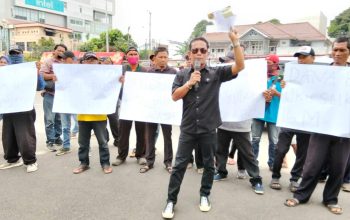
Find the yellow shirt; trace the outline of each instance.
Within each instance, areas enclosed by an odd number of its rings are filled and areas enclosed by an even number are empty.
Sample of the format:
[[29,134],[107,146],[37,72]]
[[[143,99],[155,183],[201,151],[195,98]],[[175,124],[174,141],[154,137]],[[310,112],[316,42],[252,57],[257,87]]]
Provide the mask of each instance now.
[[84,114],[78,114],[77,118],[79,122],[80,121],[103,121],[107,120],[107,115],[100,115]]

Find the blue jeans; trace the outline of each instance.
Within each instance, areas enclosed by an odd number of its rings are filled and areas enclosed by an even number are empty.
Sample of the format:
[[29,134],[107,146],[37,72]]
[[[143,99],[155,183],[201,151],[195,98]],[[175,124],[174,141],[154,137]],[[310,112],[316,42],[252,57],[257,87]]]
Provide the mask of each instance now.
[[99,146],[100,163],[102,167],[109,166],[110,166],[110,155],[109,151],[106,131],[107,121],[79,121],[79,134],[78,138],[79,146],[78,154],[81,165],[89,165],[89,154],[91,134],[91,130],[93,130],[98,142]]
[[70,145],[71,125],[71,114],[69,114],[61,113],[60,115],[62,124],[63,140],[63,148],[70,149]]
[[269,155],[268,164],[269,167],[273,167],[275,150],[277,144],[278,138],[279,129],[277,127],[275,123],[266,122],[258,119],[253,119],[252,128],[252,143],[253,151],[255,155],[256,160],[257,159],[259,154],[259,145],[264,127],[265,123],[266,123],[267,127],[269,143],[269,147],[268,154]]
[[71,118],[73,119],[74,123],[74,127],[73,127],[71,132],[74,134],[78,133],[79,131],[78,121],[77,118],[77,114],[71,114]]
[[47,93],[45,93],[43,97],[44,120],[45,126],[46,136],[47,140],[46,143],[54,143],[56,139],[60,138],[60,137],[62,133],[62,129],[60,117],[60,114],[52,112],[54,96]]

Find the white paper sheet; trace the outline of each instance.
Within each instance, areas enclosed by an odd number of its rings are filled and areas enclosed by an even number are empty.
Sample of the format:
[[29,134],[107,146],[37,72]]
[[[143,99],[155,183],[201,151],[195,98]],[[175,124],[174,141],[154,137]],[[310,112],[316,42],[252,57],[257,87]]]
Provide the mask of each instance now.
[[123,92],[120,115],[120,119],[167,124],[180,125],[182,114],[182,100],[173,101],[171,97],[171,90],[175,75],[139,72],[126,72],[126,75]]
[[34,61],[29,63],[26,63],[11,65],[0,67],[0,114],[5,113],[10,113],[28,111],[33,109],[34,102],[36,90],[37,80],[37,72]]
[[88,64],[53,64],[54,73],[57,75],[57,80],[55,84],[55,95],[53,108],[53,112],[81,114],[110,114],[115,112],[118,98],[121,86],[119,79],[122,74],[122,65],[110,65]]
[[306,65],[287,63],[285,71],[284,78],[286,82],[286,86],[282,93],[278,117],[277,126],[307,131],[332,135],[342,137],[350,137],[350,67],[323,66],[317,65]]
[[265,59],[257,59],[253,60],[245,60],[245,69],[239,73],[236,79],[226,82],[221,85],[219,102],[222,121],[231,122],[238,122],[249,119],[254,118],[263,118],[265,111],[265,102],[264,98],[262,94],[265,89],[266,91],[267,73],[267,65]]
[[214,24],[214,28],[216,31],[217,32],[229,32],[231,27],[235,27],[234,26],[236,19],[236,15],[233,14],[230,6],[228,6],[224,8],[224,9],[213,12],[209,14],[208,15],[209,21],[212,21]]

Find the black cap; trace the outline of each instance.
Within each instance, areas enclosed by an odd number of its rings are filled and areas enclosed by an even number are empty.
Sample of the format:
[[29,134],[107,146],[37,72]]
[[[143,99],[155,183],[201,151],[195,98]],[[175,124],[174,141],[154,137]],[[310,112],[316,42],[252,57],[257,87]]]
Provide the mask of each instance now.
[[93,52],[86,52],[83,57],[82,60],[87,60],[88,59],[93,58],[97,60],[98,60],[98,59],[97,55]]
[[127,51],[126,50],[126,54],[128,54],[128,52],[133,51],[139,52],[138,51],[136,47],[129,47]]
[[64,53],[57,55],[60,57],[64,59],[69,58],[73,58],[71,59],[75,58],[75,56],[73,52],[71,51],[65,51]]
[[18,45],[14,45],[10,47],[9,54],[18,53],[23,53],[23,51]]

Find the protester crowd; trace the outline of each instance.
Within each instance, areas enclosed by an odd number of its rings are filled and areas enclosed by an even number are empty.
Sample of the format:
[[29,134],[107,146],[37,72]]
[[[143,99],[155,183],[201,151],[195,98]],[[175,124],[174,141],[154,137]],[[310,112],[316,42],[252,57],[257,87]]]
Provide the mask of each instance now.
[[[323,203],[333,214],[341,214],[343,210],[338,203],[339,190],[350,192],[350,139],[346,138],[291,129],[276,126],[281,95],[288,84],[280,76],[279,56],[272,54],[266,56],[267,70],[266,90],[261,94],[265,100],[266,104],[264,117],[237,122],[221,122],[218,99],[221,83],[235,79],[244,68],[244,47],[240,46],[238,34],[235,30],[231,30],[228,36],[232,43],[232,51],[219,60],[227,65],[211,67],[206,64],[209,48],[208,40],[201,37],[194,39],[190,42],[185,64],[178,71],[168,65],[168,50],[164,47],[158,47],[150,58],[151,62],[150,68],[140,65],[140,55],[137,47],[131,47],[126,51],[120,83],[125,84],[125,71],[175,75],[170,97],[175,101],[183,99],[183,110],[179,141],[175,161],[173,161],[172,126],[167,124],[161,124],[119,119],[119,110],[123,97],[123,85],[118,98],[115,113],[109,115],[71,114],[52,112],[55,95],[55,83],[60,80],[53,71],[53,63],[74,64],[90,64],[115,65],[109,57],[98,57],[94,52],[87,52],[79,59],[61,43],[53,47],[53,56],[42,63],[37,63],[37,90],[42,92],[47,149],[58,156],[62,156],[72,152],[70,140],[77,137],[79,145],[78,154],[79,165],[72,171],[75,175],[90,169],[89,153],[91,136],[96,136],[99,148],[100,164],[103,172],[108,175],[113,171],[112,166],[123,166],[128,157],[135,157],[140,166],[139,173],[145,173],[154,168],[156,147],[159,130],[162,129],[164,144],[164,168],[170,175],[167,203],[162,213],[163,218],[173,218],[178,193],[186,170],[196,164],[197,170],[202,176],[199,204],[200,211],[207,212],[212,208],[209,197],[213,182],[226,180],[228,175],[227,164],[234,164],[233,157],[237,150],[238,178],[243,179],[249,176],[253,191],[258,194],[264,194],[263,182],[260,172],[258,159],[261,136],[266,126],[268,137],[268,167],[272,173],[269,187],[276,190],[281,190],[280,178],[284,159],[291,146],[293,137],[296,137],[295,153],[296,159],[291,171],[289,190],[294,194],[284,202],[286,206],[293,207],[308,202],[318,182],[326,182],[323,194]],[[34,107],[30,111],[1,114],[2,126],[2,141],[5,162],[0,165],[0,170],[8,169],[25,165],[28,173],[37,171],[35,120],[36,115]],[[349,66],[350,38],[340,37],[332,43],[332,66]],[[301,46],[294,54],[299,64],[306,65],[313,64],[316,55],[314,49],[309,46]],[[9,50],[9,56],[0,56],[0,67],[23,63],[23,51],[16,46]],[[134,122],[136,133],[136,148],[129,154],[129,142],[131,129]],[[113,138],[113,145],[118,148],[118,154],[111,163],[108,142]],[[109,121],[111,136],[106,127]]]

